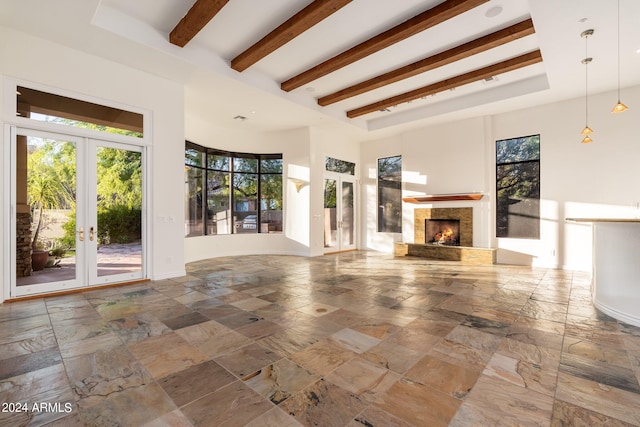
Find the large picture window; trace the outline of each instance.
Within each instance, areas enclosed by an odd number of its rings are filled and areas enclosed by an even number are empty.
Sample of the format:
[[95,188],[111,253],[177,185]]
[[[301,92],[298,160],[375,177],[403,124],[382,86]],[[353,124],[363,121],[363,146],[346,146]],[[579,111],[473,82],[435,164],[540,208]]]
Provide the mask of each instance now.
[[235,153],[203,147],[186,141],[185,154],[185,180],[186,184],[185,216],[185,236],[193,236],[227,234],[266,233],[282,232],[282,193],[283,189],[282,176],[282,154],[261,154]]
[[496,221],[496,237],[539,239],[540,235],[540,135],[522,137],[496,141],[496,188],[497,192]]
[[401,156],[378,158],[378,232],[402,233],[402,165]]

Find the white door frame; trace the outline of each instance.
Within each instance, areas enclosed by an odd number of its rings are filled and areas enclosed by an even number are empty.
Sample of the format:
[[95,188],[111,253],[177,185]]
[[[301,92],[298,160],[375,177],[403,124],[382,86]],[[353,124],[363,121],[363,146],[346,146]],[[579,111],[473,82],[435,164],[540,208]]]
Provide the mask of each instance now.
[[[4,277],[3,276],[5,298],[11,298],[85,288],[92,286],[142,279],[146,278],[149,260],[147,224],[148,175],[147,154],[146,146],[114,142],[107,139],[92,138],[65,133],[54,132],[10,125],[5,125],[5,172],[4,201],[5,213],[9,213],[5,226],[9,236],[4,241]],[[16,222],[17,216],[16,183],[17,135],[32,136],[66,141],[76,143],[76,278],[72,280],[20,286],[16,286]],[[90,241],[87,224],[97,222],[97,214],[95,204],[91,204],[88,200],[96,200],[96,182],[95,153],[98,146],[117,148],[140,152],[143,170],[142,179],[143,202],[141,219],[142,223],[142,267],[140,272],[120,274],[98,278],[96,257],[97,241]],[[78,228],[85,224],[84,242],[79,242]]]
[[[325,171],[323,181],[323,187],[326,180],[336,180],[336,210],[337,228],[336,245],[331,247],[324,247],[324,253],[332,253],[357,249],[358,235],[358,189],[356,177],[354,175]],[[341,191],[343,182],[352,183],[353,187],[353,244],[344,246],[342,232],[343,234],[343,212],[342,195]]]

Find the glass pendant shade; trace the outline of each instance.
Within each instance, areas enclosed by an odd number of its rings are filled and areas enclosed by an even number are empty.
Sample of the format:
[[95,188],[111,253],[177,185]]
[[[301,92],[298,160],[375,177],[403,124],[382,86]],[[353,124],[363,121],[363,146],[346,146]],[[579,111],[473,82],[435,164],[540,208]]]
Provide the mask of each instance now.
[[589,126],[585,126],[585,127],[581,132],[582,135],[588,135],[592,133],[593,133],[593,131]]
[[629,108],[626,105],[619,100],[618,101],[616,105],[615,105],[611,111],[613,113],[620,113],[625,111]]
[[591,143],[593,141],[589,136],[588,134],[587,136],[586,136],[582,139],[581,143],[585,144],[587,143]]

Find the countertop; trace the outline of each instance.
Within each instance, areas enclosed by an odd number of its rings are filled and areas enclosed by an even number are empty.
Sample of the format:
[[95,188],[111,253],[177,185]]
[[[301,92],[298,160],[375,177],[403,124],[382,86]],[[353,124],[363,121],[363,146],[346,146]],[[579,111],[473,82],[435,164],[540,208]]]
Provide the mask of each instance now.
[[640,218],[565,218],[566,221],[575,222],[590,222],[594,223],[599,222],[611,222],[634,223],[640,223]]

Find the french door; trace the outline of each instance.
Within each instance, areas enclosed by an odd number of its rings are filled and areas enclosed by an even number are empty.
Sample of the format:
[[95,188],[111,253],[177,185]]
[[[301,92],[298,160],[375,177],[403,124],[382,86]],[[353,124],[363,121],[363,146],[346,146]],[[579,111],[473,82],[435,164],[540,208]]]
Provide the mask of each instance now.
[[356,249],[356,192],[355,177],[348,175],[326,173],[324,183],[324,252],[327,253]]
[[144,163],[142,147],[69,135],[11,127],[11,209],[10,294],[11,298],[119,282],[136,280],[145,277],[144,259],[143,172]]

